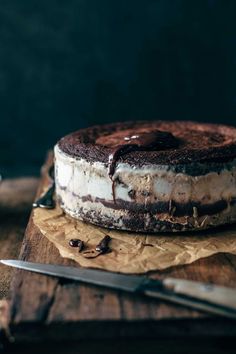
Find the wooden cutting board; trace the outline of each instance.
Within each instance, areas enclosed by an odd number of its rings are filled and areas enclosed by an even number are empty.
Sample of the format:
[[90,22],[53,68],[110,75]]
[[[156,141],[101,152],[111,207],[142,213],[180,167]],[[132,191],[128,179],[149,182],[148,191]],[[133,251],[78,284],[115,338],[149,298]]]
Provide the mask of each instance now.
[[[9,323],[12,334],[16,340],[32,341],[47,340],[51,341],[87,339],[110,339],[135,338],[139,340],[145,338],[154,338],[184,336],[201,336],[207,334],[217,337],[221,335],[234,336],[236,332],[235,322],[219,317],[207,316],[183,307],[176,306],[156,300],[152,300],[142,297],[82,284],[71,281],[63,281],[59,279],[16,269],[11,286],[11,301],[9,315]],[[200,260],[192,264],[178,267],[155,273],[156,278],[163,278],[168,276],[216,283],[228,286],[236,287],[236,256],[225,254],[219,254],[212,257]],[[30,218],[21,249],[19,258],[27,261],[78,266],[72,261],[62,258],[55,247],[38,230]],[[43,175],[38,192],[38,196],[46,182],[46,177]],[[47,161],[46,166],[51,163],[51,156]]]

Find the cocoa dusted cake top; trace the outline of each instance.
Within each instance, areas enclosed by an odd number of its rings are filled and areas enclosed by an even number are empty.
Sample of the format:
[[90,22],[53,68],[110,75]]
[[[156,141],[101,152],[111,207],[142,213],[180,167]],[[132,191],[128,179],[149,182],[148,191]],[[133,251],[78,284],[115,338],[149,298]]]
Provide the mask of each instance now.
[[116,154],[120,162],[125,162],[139,166],[150,164],[177,165],[188,164],[199,162],[226,162],[236,158],[236,128],[228,126],[212,124],[203,124],[187,121],[176,121],[172,122],[156,121],[138,121],[136,122],[127,122],[96,126],[80,130],[70,134],[61,139],[58,144],[60,149],[67,154],[74,157],[79,157],[91,162],[99,161],[108,164],[110,158]]

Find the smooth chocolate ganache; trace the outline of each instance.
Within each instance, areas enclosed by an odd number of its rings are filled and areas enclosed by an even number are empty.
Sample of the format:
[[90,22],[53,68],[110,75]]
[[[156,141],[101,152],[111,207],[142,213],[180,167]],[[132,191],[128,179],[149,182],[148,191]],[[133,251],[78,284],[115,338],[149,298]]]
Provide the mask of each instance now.
[[236,221],[236,128],[222,125],[206,124],[179,121],[173,122],[156,121],[152,122],[128,122],[97,126],[77,131],[66,136],[59,141],[55,147],[55,179],[57,200],[64,211],[74,218],[87,221],[104,227],[141,232],[156,232],[193,230],[204,229],[219,225],[232,223]]

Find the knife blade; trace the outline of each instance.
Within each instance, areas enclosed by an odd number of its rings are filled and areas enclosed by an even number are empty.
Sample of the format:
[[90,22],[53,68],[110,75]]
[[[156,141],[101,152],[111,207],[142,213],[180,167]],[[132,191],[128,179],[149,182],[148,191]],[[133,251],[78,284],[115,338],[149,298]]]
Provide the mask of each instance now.
[[14,260],[1,260],[1,263],[10,266],[47,275],[59,277],[110,288],[123,291],[142,294],[151,297],[196,309],[202,311],[223,316],[230,318],[236,319],[236,289],[228,288],[220,286],[182,279],[167,278],[163,280],[156,280],[148,278],[144,276],[136,276],[91,269],[64,266],[60,265],[45,264]]

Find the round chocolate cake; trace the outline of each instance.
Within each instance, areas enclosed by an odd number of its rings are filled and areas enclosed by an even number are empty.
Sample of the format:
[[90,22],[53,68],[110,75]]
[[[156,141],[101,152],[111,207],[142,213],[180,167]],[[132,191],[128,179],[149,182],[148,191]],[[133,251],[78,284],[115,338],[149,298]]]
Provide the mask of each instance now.
[[93,127],[77,131],[62,138],[55,147],[55,179],[57,200],[64,211],[74,218],[87,221],[103,227],[142,232],[150,232],[179,231],[205,229],[214,226],[236,222],[236,128],[222,125],[204,124],[178,121],[174,122],[152,121],[119,123]]

